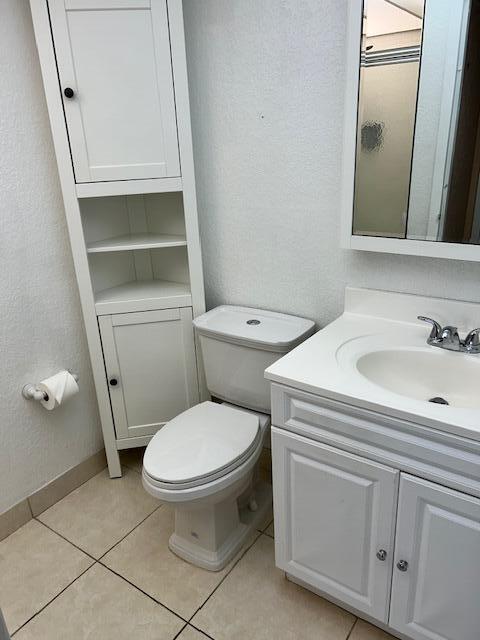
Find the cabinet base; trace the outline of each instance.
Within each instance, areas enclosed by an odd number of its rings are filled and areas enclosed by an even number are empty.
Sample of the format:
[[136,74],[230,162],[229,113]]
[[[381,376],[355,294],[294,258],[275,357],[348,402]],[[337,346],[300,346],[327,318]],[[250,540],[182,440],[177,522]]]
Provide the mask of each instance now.
[[322,591],[297,578],[291,574],[284,572],[285,578],[289,581],[302,587],[310,591],[358,617],[366,621],[400,640],[412,640],[412,638],[401,634],[384,623],[381,622],[352,607]]

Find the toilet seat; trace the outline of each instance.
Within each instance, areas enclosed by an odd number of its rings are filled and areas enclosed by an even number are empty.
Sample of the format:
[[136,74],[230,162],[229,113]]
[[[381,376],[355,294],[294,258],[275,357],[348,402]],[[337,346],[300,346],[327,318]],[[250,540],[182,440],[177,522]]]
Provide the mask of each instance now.
[[152,439],[146,449],[143,464],[144,475],[151,479],[156,487],[175,490],[187,489],[208,483],[231,472],[246,462],[253,452],[257,450],[263,437],[258,415],[228,406],[207,401],[189,409],[167,423]]

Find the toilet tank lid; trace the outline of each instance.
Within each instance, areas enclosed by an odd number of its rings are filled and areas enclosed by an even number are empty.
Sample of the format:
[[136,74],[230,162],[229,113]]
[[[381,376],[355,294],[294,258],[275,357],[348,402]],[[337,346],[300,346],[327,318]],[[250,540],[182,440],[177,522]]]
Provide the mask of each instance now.
[[310,320],[290,315],[269,311],[237,306],[223,305],[211,310],[193,320],[194,325],[200,334],[220,339],[229,342],[251,346],[270,351],[287,352],[311,335],[315,329],[315,323]]

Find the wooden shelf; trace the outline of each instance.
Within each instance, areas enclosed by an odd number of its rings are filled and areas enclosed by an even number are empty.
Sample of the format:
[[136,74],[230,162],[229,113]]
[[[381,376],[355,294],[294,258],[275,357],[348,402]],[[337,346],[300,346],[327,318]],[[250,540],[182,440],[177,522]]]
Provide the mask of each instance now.
[[180,177],[166,178],[143,179],[79,183],[76,184],[76,194],[78,198],[85,198],[148,193],[156,193],[179,192],[183,190],[183,184],[181,176]]
[[186,237],[181,235],[162,234],[152,233],[140,233],[138,234],[132,234],[124,235],[90,243],[87,246],[88,253],[93,253],[123,251],[186,246]]
[[95,293],[95,303],[97,316],[120,313],[192,306],[190,286],[186,284],[162,280],[149,280],[147,281],[133,281]]

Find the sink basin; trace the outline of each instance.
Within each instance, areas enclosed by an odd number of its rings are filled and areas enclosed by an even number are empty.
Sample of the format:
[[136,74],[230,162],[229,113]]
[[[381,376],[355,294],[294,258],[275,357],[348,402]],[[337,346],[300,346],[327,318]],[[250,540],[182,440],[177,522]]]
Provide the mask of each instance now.
[[[348,413],[367,422],[375,413],[454,435],[474,439],[480,444],[480,354],[455,353],[426,344],[431,328],[416,319],[419,313],[435,318],[443,325],[458,325],[461,338],[480,323],[480,304],[361,289],[346,288],[345,313],[268,368],[265,375],[271,382],[291,387],[308,394],[314,394],[325,400],[326,406],[331,402],[349,405]],[[301,420],[302,408],[292,405],[292,418]]]
[[455,353],[429,347],[428,349],[420,348],[383,349],[371,351],[359,356],[355,364],[357,371],[371,382],[389,391],[421,401],[433,401],[444,405],[446,410],[450,407],[480,409],[479,385],[480,381],[480,356]]

